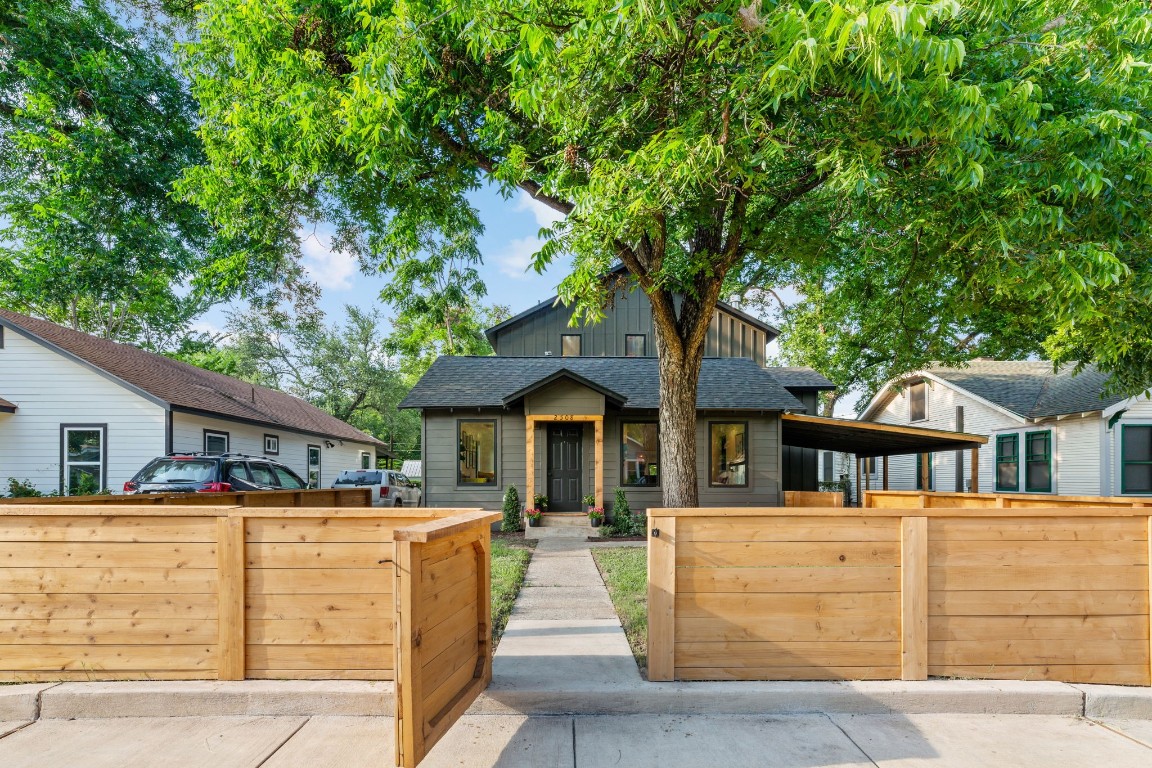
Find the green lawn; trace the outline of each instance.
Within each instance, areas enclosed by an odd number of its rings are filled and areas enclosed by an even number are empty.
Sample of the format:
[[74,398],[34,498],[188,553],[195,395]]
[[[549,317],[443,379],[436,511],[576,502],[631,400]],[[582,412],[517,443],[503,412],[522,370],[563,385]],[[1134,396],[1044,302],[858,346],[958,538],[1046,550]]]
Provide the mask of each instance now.
[[497,645],[507,623],[516,597],[522,585],[535,542],[526,542],[521,538],[493,536],[491,556],[491,588],[493,647]]
[[647,547],[627,547],[627,548],[593,549],[593,555],[607,588],[641,672],[647,674]]

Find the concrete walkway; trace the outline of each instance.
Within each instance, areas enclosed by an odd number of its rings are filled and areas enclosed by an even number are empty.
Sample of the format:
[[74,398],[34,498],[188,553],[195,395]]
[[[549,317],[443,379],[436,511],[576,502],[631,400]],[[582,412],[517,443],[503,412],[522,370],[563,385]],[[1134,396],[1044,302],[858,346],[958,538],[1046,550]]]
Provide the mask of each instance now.
[[[494,662],[494,684],[423,762],[425,768],[606,768],[613,765],[640,768],[973,768],[1056,768],[1071,767],[1146,768],[1152,764],[1152,689],[1036,682],[957,681],[829,683],[649,683],[642,680],[586,543],[568,539],[541,540]],[[0,768],[378,768],[392,763],[392,686],[388,683],[248,681],[232,683],[77,683],[0,686]]]

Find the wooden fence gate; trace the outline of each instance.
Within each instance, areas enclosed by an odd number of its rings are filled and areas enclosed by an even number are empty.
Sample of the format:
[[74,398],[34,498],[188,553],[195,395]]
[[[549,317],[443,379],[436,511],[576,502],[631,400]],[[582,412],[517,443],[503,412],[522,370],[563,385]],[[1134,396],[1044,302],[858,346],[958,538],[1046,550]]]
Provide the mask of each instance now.
[[490,524],[500,518],[500,513],[473,512],[398,529],[394,533],[395,659],[395,726],[396,766],[414,768],[489,684],[492,674],[490,579]]

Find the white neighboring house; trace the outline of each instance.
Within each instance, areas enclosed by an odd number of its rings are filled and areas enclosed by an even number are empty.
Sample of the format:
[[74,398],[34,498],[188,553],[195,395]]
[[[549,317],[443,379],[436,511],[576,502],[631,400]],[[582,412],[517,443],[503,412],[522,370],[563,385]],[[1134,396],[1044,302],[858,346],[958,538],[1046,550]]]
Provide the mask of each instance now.
[[30,482],[43,493],[72,487],[85,474],[97,481],[100,487],[116,491],[152,458],[173,452],[241,453],[275,458],[317,487],[329,487],[340,470],[375,466],[377,457],[387,453],[380,441],[296,397],[37,319],[0,309],[0,494],[7,491],[8,478]]
[[[932,367],[889,382],[858,417],[862,421],[961,431],[989,436],[989,443],[979,450],[979,490],[983,492],[1032,493],[1072,495],[1152,495],[1152,405],[1145,396],[1127,398],[1104,394],[1108,376],[1090,367],[1075,376],[1071,364],[1054,371],[1051,362],[974,360],[965,368]],[[929,491],[970,491],[970,453],[966,451],[930,454]],[[893,490],[920,490],[919,456],[894,456],[889,459],[889,488]],[[883,458],[869,464],[871,489],[882,486]],[[849,476],[855,482],[854,465]]]

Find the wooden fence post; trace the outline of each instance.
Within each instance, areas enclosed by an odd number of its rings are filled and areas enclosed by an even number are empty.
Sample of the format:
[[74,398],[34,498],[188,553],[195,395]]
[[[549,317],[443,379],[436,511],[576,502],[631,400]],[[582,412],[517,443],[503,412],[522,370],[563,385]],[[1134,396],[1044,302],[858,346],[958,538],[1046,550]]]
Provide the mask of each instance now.
[[398,540],[394,543],[395,640],[396,658],[394,703],[397,725],[407,721],[410,725],[397,727],[395,735],[396,766],[413,765],[423,751],[423,730],[418,723],[418,704],[422,699],[419,650],[420,638],[416,613],[418,607],[413,601],[414,588],[421,583],[421,543]]
[[[1152,515],[1148,519],[1148,524],[1147,528],[1148,534],[1149,563],[1148,604],[1152,606]],[[1149,618],[1149,685],[1152,685],[1152,614]]]
[[650,681],[674,681],[675,675],[676,526],[676,517],[654,517],[649,519],[650,530],[648,540],[649,615],[648,638],[648,676]]
[[927,627],[928,597],[927,517],[902,517],[901,522],[901,674],[902,680],[926,680],[928,669],[928,632]]
[[245,676],[245,562],[244,517],[231,515],[217,518],[218,613],[218,680],[243,680]]

